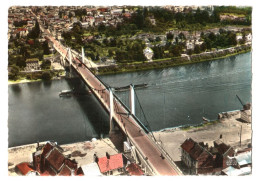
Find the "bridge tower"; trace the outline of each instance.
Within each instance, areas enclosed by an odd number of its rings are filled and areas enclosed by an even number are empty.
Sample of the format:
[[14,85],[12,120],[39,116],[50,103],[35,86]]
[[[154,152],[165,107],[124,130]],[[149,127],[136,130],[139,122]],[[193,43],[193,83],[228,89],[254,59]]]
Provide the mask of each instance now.
[[85,62],[85,58],[84,47],[82,45],[82,63],[87,64]]
[[110,110],[110,133],[114,132],[114,130],[115,126],[113,122],[114,110],[114,104],[113,100],[114,98],[113,93],[111,88],[109,88],[109,96]]
[[135,97],[134,90],[134,85],[130,84],[130,89],[129,98],[130,110],[132,115],[135,115],[135,99],[134,95]]
[[68,54],[69,64],[71,67],[72,63],[72,57],[71,50],[72,49],[68,48]]
[[69,67],[69,76],[72,77],[72,55],[71,50],[72,49],[68,48],[68,53]]

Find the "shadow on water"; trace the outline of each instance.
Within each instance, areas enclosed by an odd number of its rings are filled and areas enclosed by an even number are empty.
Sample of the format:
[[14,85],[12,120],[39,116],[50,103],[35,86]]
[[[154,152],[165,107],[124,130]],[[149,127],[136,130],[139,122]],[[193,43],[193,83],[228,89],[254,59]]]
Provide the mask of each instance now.
[[11,89],[16,93],[20,93],[22,89],[21,88],[19,84],[12,84],[14,85],[10,85]]
[[39,82],[31,82],[27,83],[27,87],[28,86],[30,91],[32,92],[36,92],[41,90],[41,85],[43,84],[42,81],[37,81]]
[[44,88],[49,89],[51,88],[52,82],[51,80],[47,81],[43,81],[43,84]]
[[233,69],[235,66],[237,57],[235,54],[234,56],[230,56],[229,59],[230,65]]
[[[19,97],[20,97],[22,90],[21,86],[18,84],[14,84],[9,86],[10,87],[12,91],[14,96]],[[8,97],[11,98],[9,96],[11,95],[8,93]]]
[[89,93],[89,91],[87,87],[83,81],[79,77],[75,77],[75,78],[66,79],[70,88],[75,90],[74,91],[74,96],[84,114],[84,116],[88,118],[89,121],[92,125],[94,130],[97,135],[98,138],[103,137],[100,135],[104,135],[107,136],[109,132],[109,116],[108,114],[101,105],[92,93]]

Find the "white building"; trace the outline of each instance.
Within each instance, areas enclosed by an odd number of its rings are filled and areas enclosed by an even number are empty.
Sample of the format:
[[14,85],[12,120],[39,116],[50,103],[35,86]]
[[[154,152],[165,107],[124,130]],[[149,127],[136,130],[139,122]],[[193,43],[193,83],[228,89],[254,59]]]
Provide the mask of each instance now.
[[152,49],[148,47],[146,47],[143,51],[144,54],[148,61],[152,61],[152,58],[154,54]]

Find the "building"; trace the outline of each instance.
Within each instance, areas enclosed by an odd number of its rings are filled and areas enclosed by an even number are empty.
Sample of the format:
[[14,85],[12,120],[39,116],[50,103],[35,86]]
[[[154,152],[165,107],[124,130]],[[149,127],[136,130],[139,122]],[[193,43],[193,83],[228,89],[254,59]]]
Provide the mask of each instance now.
[[143,51],[144,54],[148,61],[151,61],[154,54],[152,49],[148,47],[146,47]]
[[102,176],[102,175],[98,166],[96,162],[95,162],[85,165],[82,166],[82,169],[84,173],[84,176]]
[[185,140],[183,144],[181,146],[181,159],[188,169],[188,173],[197,175],[198,174],[212,174],[220,171],[228,166],[227,163],[228,156],[233,156],[234,152],[233,148],[229,146],[218,140],[219,141],[214,141],[214,147],[209,147],[208,144],[204,144],[203,142],[198,143],[190,138]]
[[239,169],[237,169],[231,166],[227,167],[226,169],[222,170],[221,175],[233,176],[237,176],[250,175],[251,173],[251,167],[246,167]]
[[71,160],[62,154],[63,150],[61,147],[60,147],[55,143],[51,142],[47,142],[44,146],[37,146],[37,151],[32,154],[33,160],[32,164],[28,163],[21,163],[17,165],[16,166],[16,173],[22,175],[28,175],[53,176],[83,176],[84,174],[82,168],[77,166],[77,164],[75,160]]
[[95,155],[94,154],[94,158],[97,163],[101,173],[105,175],[118,175],[124,172],[123,157],[122,153],[117,154],[113,155],[109,155],[106,151],[106,156],[101,158],[99,158]]
[[181,159],[184,164],[189,168],[189,174],[199,174],[207,172],[211,172],[213,170],[214,164],[213,159],[213,155],[205,149],[199,144],[190,138],[186,140],[185,141],[181,146]]
[[33,166],[26,162],[22,162],[24,163],[21,163],[17,165],[16,164],[15,170],[18,175],[27,176],[28,176],[31,175],[29,176],[35,175],[33,176],[39,175],[33,168]]
[[28,59],[26,60],[26,64],[25,71],[30,71],[39,70],[40,69],[39,60],[36,58],[31,58],[33,59]]
[[63,176],[80,175],[84,175],[84,174],[81,167],[78,168],[75,160],[71,160],[67,158],[62,154],[63,150],[61,147],[60,147],[55,143],[51,142],[47,142],[45,146],[42,148],[38,146],[37,150],[33,155],[33,163],[34,167],[38,173],[39,172],[42,175],[47,175],[56,176],[54,175]]

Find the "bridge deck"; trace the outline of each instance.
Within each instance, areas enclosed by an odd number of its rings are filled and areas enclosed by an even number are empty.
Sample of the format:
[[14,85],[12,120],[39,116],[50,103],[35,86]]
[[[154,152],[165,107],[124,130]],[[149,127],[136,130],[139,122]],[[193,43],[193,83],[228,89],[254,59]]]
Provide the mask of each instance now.
[[[130,116],[128,117],[121,114],[116,114],[116,112],[125,113],[129,113],[120,102],[114,96],[114,119],[129,138],[135,146],[144,156],[148,158],[147,161],[152,168],[154,173],[158,175],[179,175],[181,174],[178,169],[173,166],[168,160],[161,157],[161,151],[152,139],[143,130],[137,123],[134,117]],[[108,111],[110,110],[109,105],[109,92],[100,80],[90,71],[86,65],[78,66],[78,64],[83,63],[79,59],[73,58],[72,65],[85,82],[91,87],[93,92],[100,101]],[[47,37],[54,43],[56,49],[65,57],[68,51],[62,46],[51,36]]]

